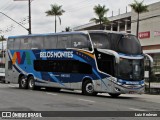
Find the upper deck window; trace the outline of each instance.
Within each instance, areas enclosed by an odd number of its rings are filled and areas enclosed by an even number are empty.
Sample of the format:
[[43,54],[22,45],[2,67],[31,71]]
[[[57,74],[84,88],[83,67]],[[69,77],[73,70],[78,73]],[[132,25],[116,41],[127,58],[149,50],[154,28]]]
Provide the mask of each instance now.
[[25,38],[21,38],[21,44],[20,49],[30,49],[31,47],[31,39],[28,39],[27,37]]
[[88,36],[84,34],[75,34],[73,35],[72,36],[72,43],[71,47],[73,48],[77,48],[87,50],[91,50],[91,43],[89,39],[89,36]]
[[71,48],[71,36],[69,35],[59,35],[58,38],[57,49],[60,49]]
[[7,49],[13,49],[13,47],[14,39],[8,39],[7,44]]
[[57,43],[57,36],[45,36],[44,43],[44,49],[56,49]]
[[90,33],[90,35],[94,48],[107,49],[111,48],[110,47],[109,39],[107,35],[108,34],[100,33]]
[[35,37],[30,37],[30,38],[32,42],[32,49],[43,49],[44,42],[43,44],[44,37],[42,36],[37,36]]

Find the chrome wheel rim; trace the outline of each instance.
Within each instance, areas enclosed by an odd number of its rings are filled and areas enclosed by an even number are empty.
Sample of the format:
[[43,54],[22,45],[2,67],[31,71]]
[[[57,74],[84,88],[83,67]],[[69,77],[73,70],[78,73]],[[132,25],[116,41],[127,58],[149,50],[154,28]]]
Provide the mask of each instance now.
[[24,87],[26,86],[26,80],[23,78],[21,81],[21,86]]
[[29,87],[32,88],[33,88],[34,84],[34,83],[33,79],[30,79],[29,83]]
[[94,89],[93,88],[93,84],[92,83],[88,83],[86,86],[86,91],[89,93],[93,93]]

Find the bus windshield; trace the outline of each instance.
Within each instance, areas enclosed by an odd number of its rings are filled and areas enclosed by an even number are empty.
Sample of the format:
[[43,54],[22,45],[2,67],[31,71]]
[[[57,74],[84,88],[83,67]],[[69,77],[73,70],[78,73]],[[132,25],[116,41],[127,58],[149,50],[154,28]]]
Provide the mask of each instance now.
[[117,77],[121,79],[130,80],[143,80],[144,78],[144,63],[143,59],[134,60],[128,59],[120,58],[120,62],[118,66],[118,75]]
[[130,54],[142,54],[141,46],[139,41],[135,36],[131,35],[123,35],[118,42],[117,48],[119,49],[117,51],[121,53]]

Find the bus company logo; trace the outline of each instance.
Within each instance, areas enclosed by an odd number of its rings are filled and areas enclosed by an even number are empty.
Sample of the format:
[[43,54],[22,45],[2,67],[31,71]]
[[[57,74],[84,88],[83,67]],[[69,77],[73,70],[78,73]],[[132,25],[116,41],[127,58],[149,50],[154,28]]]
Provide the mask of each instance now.
[[31,65],[30,55],[29,52],[22,52],[22,54],[19,52],[14,52],[12,60],[12,63],[15,64],[17,60],[18,65],[19,64],[24,64],[26,58],[27,61],[26,61],[28,65]]
[[11,112],[2,112],[2,116],[3,120],[5,118],[11,118]]

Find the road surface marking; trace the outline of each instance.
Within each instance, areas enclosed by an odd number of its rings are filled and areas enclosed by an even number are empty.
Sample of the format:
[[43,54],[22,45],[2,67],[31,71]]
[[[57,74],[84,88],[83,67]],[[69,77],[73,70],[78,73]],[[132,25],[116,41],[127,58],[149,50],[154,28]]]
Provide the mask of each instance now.
[[46,92],[46,94],[56,96],[54,95],[58,95],[57,94]]
[[135,111],[147,111],[147,110],[135,108],[128,108]]
[[94,103],[95,101],[84,99],[78,99],[78,100],[87,102],[91,102]]

